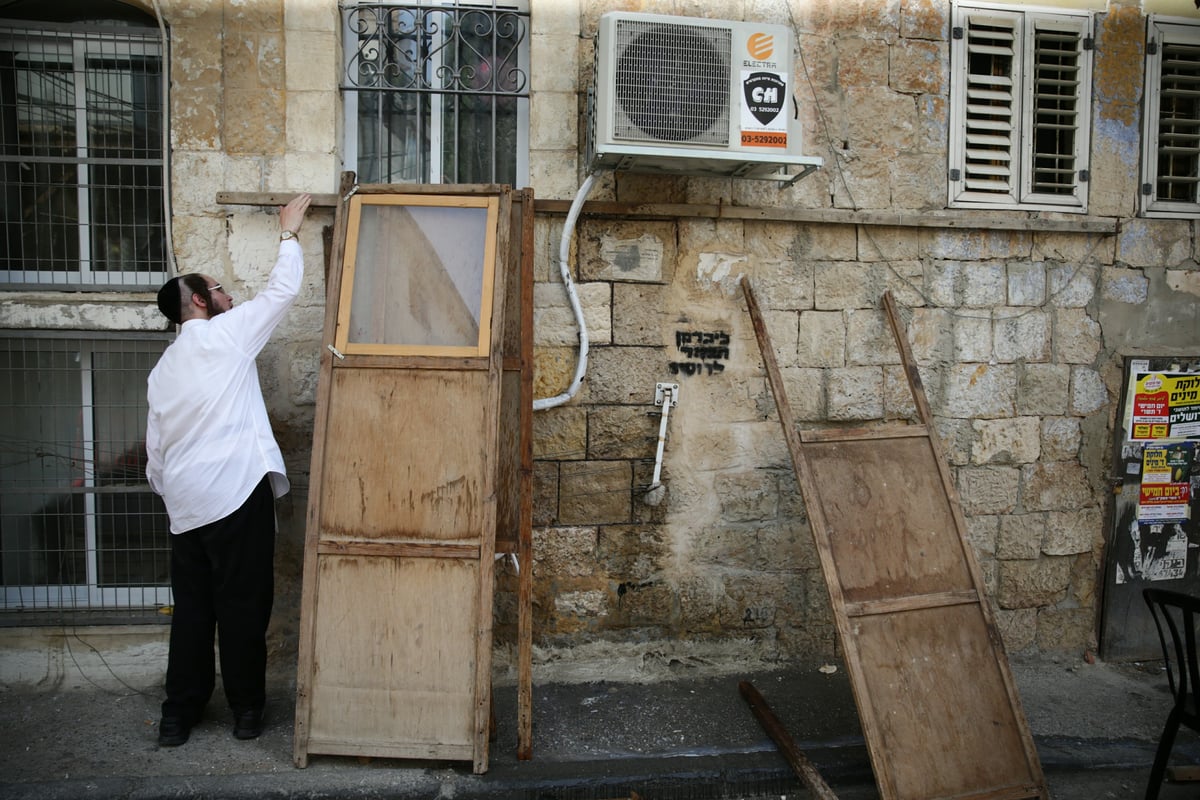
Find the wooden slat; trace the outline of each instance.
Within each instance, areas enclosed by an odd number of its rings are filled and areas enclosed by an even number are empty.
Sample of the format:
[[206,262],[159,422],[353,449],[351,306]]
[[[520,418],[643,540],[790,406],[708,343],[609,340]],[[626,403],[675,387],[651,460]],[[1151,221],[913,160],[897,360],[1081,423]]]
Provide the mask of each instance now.
[[412,557],[466,559],[478,559],[480,555],[480,545],[397,541],[381,542],[324,540],[319,543],[317,548],[319,555],[352,555],[386,557]]
[[924,425],[896,424],[883,424],[870,428],[856,427],[848,428],[813,429],[800,431],[799,435],[802,442],[809,443],[840,441],[875,440],[892,438],[923,437],[928,435],[928,428]]
[[533,757],[532,740],[532,664],[533,588],[532,510],[533,462],[532,429],[534,393],[533,384],[534,364],[533,347],[534,221],[534,194],[532,189],[525,189],[521,196],[520,298],[519,303],[521,345],[520,350],[520,365],[522,372],[520,386],[520,458],[518,554],[519,573],[518,578],[518,760],[528,760]]
[[851,617],[866,616],[877,614],[886,614],[980,602],[979,592],[973,590],[966,590],[869,601],[855,602],[847,602],[845,606],[846,614]]

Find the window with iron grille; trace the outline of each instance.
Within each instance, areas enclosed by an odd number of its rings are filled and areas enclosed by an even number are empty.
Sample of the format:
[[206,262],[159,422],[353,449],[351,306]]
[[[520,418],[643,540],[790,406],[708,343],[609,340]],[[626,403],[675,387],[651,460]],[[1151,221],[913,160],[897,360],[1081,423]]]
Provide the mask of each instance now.
[[527,0],[499,3],[486,0],[427,0],[418,3],[366,2],[343,4],[346,67],[342,84],[346,113],[346,163],[353,165],[362,183],[498,183],[524,187],[528,179],[529,16]]
[[143,608],[169,603],[169,524],[163,501],[149,489],[145,476],[146,379],[169,341],[165,335],[153,340],[143,335],[79,335],[0,332],[0,445],[0,575],[4,610]]
[[0,28],[0,162],[3,166],[3,192],[0,204],[0,286],[46,288],[157,288],[167,277],[163,193],[163,51],[157,29],[107,28],[97,23],[66,25],[4,21]]
[[1200,214],[1200,21],[1151,17],[1148,22],[1145,95],[1145,126],[1143,142],[1141,206],[1143,213],[1153,216],[1172,216],[1193,218]]
[[1085,12],[1033,12],[1004,7],[960,3],[955,5],[951,47],[951,102],[949,203],[957,207],[1053,209],[1086,211],[1092,49],[1090,16]]

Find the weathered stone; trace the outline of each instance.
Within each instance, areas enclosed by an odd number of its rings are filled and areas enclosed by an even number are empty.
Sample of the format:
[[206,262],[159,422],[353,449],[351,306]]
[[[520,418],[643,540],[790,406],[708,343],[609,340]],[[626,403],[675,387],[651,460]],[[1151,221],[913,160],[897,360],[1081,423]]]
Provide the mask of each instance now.
[[798,353],[795,364],[805,367],[839,367],[845,365],[846,327],[843,315],[839,312],[805,311],[799,315]]
[[1102,345],[1102,333],[1099,323],[1090,317],[1083,308],[1064,308],[1054,311],[1054,358],[1057,363],[1091,364],[1099,353]]
[[997,601],[1001,608],[1011,609],[1044,607],[1058,603],[1066,597],[1071,577],[1071,559],[1063,557],[1028,560],[1003,561],[999,563],[999,584]]
[[948,8],[942,3],[931,0],[901,0],[900,9],[900,35],[907,39],[944,40],[948,13]]
[[999,531],[995,555],[1000,560],[1026,560],[1035,559],[1040,555],[1046,526],[1046,518],[1044,514],[1008,514],[1000,517]]
[[[534,284],[534,339],[536,345],[566,345],[579,343],[579,326],[565,289],[561,284],[547,283]],[[575,288],[583,313],[589,341],[596,344],[607,344],[612,342],[611,309],[612,286],[608,283],[575,283]]]
[[1037,460],[1040,452],[1039,421],[1038,417],[1019,417],[1010,419],[988,420],[974,420],[973,426],[977,436],[972,452],[972,464],[1016,464],[1029,463]]
[[889,261],[917,261],[919,257],[919,238],[916,229],[906,228],[874,226],[863,226],[859,228],[857,257],[860,262]]
[[655,525],[611,525],[600,528],[597,555],[599,566],[610,576],[624,581],[645,582],[659,574],[664,566],[661,562],[667,555],[662,527]]
[[825,415],[825,387],[824,380],[826,371],[821,369],[789,368],[781,368],[781,375],[790,409],[795,420],[804,422],[822,420]]
[[627,626],[670,626],[678,618],[676,596],[670,586],[654,581],[634,582],[621,582],[617,587],[616,614],[618,621],[609,620],[609,624],[619,621],[619,624]]
[[934,427],[939,437],[944,456],[950,464],[957,466],[969,465],[970,461],[970,454],[974,441],[974,432],[971,420],[936,416],[934,420]]
[[[917,125],[917,106],[913,97],[895,92],[881,84],[865,84],[843,88],[846,99],[846,115],[850,136],[856,147],[876,153],[885,167],[889,158],[901,153],[911,152],[915,144]],[[887,120],[887,124],[880,124],[880,120]]]
[[534,579],[587,577],[594,574],[596,570],[597,540],[598,532],[596,527],[585,526],[581,527],[560,527],[535,529],[533,537],[534,569]]
[[1001,517],[996,515],[980,515],[966,517],[967,538],[977,555],[990,556],[995,556],[997,552]]
[[1070,369],[1067,365],[1051,364],[1027,364],[1018,366],[1017,412],[1021,414],[1036,414],[1040,415],[1061,414],[1067,412],[1070,384]]
[[665,286],[655,285],[615,283],[612,287],[612,340],[615,345],[630,345],[663,346],[667,337],[668,319],[665,309]]
[[1084,468],[1076,463],[1064,462],[1045,462],[1021,467],[1022,505],[1026,511],[1076,511],[1093,505],[1094,501]]
[[1192,223],[1185,220],[1131,218],[1123,221],[1120,229],[1117,260],[1133,267],[1175,267],[1191,259],[1190,242]]
[[895,91],[907,94],[943,94],[948,83],[949,64],[948,49],[944,43],[902,39],[889,47],[889,86]]
[[883,371],[878,367],[847,367],[830,370],[827,379],[827,405],[829,419],[843,421],[874,420],[883,417]]
[[535,461],[534,468],[532,492],[533,526],[538,527],[553,525],[557,523],[558,511],[559,479],[559,466],[557,462]]
[[[954,355],[955,330],[958,322],[948,311],[938,308],[918,308],[913,310],[907,329],[907,334],[914,357],[920,365],[950,361]],[[990,316],[987,322],[987,331],[990,338]],[[986,350],[990,356],[990,339]],[[974,360],[987,360],[985,356]]]
[[587,458],[600,460],[617,459],[651,459],[655,457],[661,415],[653,405],[636,406],[593,406],[588,413],[587,431],[588,439]]
[[1078,457],[1082,441],[1081,425],[1077,418],[1069,417],[1046,417],[1041,424],[1041,459],[1048,461],[1069,461]]
[[1036,644],[1037,620],[1037,610],[1032,608],[1021,608],[1019,609],[999,609],[996,613],[996,624],[1006,650],[1010,653],[1017,653],[1028,650]]
[[631,501],[631,469],[629,463],[624,461],[573,461],[560,463],[559,522],[568,525],[617,523],[626,523],[630,521]]
[[567,591],[556,595],[553,600],[555,611],[559,616],[582,618],[602,616],[606,614],[608,605],[608,594],[601,590],[585,590],[583,591]]
[[1096,645],[1094,632],[1095,618],[1094,610],[1090,608],[1044,608],[1037,613],[1037,644],[1039,649],[1045,652],[1070,652],[1077,653],[1087,650],[1094,650]]
[[994,319],[995,330],[994,349],[995,358],[1001,362],[1023,361],[1029,363],[1043,362],[1049,359],[1051,348],[1051,328],[1048,316],[1040,310],[999,308],[995,310]]
[[1085,416],[1103,408],[1109,403],[1109,394],[1102,377],[1094,370],[1088,367],[1074,366],[1071,370],[1070,399],[1070,411],[1075,414]]
[[1060,307],[1080,307],[1087,306],[1095,295],[1097,267],[1074,265],[1061,265],[1048,268],[1049,287],[1051,304]]
[[946,370],[946,379],[944,403],[944,414],[963,418],[994,418],[1011,416],[1016,406],[1016,379],[1015,368],[1011,365],[990,366],[985,363],[975,364],[957,364]]
[[533,415],[533,446],[535,459],[574,460],[581,460],[586,457],[587,435],[587,413],[584,408],[567,405],[543,410]]
[[953,315],[953,353],[955,360],[963,362],[989,362],[994,354],[993,335],[995,328],[990,311],[982,309]]
[[580,395],[582,401],[591,403],[638,404],[644,402],[646,393],[653,390],[657,383],[670,376],[668,363],[671,359],[663,353],[662,348],[628,347],[600,347],[590,350],[588,375]]
[[1104,299],[1132,305],[1141,305],[1146,302],[1149,292],[1149,280],[1141,269],[1125,269],[1113,267],[1107,267],[1102,270],[1101,285],[1101,294]]
[[814,307],[822,311],[834,311],[859,308],[877,308],[879,298],[888,286],[890,273],[887,264],[875,262],[862,263],[850,262],[816,262],[814,280],[815,286]]
[[1046,266],[1044,262],[1012,262],[1007,267],[1007,303],[1011,306],[1024,306],[1033,307],[1040,306],[1045,302],[1047,295],[1047,281]]
[[714,489],[719,501],[722,521],[732,523],[766,520],[774,520],[778,514],[779,498],[776,479],[774,475],[761,469],[716,475],[714,479]]
[[1062,512],[1050,512],[1047,516],[1046,535],[1042,545],[1044,554],[1054,556],[1079,554],[1092,552],[1094,546],[1100,542],[1102,530],[1102,514],[1098,508],[1090,508],[1085,510]]
[[884,419],[916,419],[917,415],[915,400],[908,379],[906,370],[901,365],[884,365],[884,387],[883,391],[884,413]]
[[927,258],[939,260],[966,261],[970,262],[991,258],[1008,258],[1013,259],[1028,258],[1032,242],[1030,232],[981,229],[965,230],[936,229],[928,235],[922,237],[922,254]]
[[539,347],[534,350],[534,397],[539,398],[550,398],[558,396],[567,391],[576,371],[578,357],[577,348],[555,347],[557,348]]
[[882,312],[867,310],[853,310],[845,312],[846,335],[846,362],[848,366],[860,366],[890,364],[898,364],[900,360],[899,355],[891,329]]
[[1006,298],[1006,288],[1005,271],[1003,263],[995,261],[938,260],[931,263],[926,272],[931,302],[941,306],[953,307],[960,306],[986,308],[1003,305]]
[[1006,514],[1011,512],[1017,507],[1020,473],[1016,467],[990,467],[963,467],[958,470],[957,487],[964,513],[969,516],[992,514]]

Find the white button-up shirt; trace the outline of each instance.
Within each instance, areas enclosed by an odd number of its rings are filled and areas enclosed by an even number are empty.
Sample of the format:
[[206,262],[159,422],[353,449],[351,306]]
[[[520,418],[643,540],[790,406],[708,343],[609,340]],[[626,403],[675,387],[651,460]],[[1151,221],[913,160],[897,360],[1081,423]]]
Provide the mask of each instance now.
[[168,347],[148,377],[147,475],[151,488],[164,498],[172,534],[183,533],[226,517],[244,503],[265,474],[269,476],[276,498],[290,489],[282,456],[272,431],[262,395],[255,359],[299,293],[303,274],[302,248],[294,239],[280,242],[279,254],[266,288],[252,299],[210,319],[185,320],[175,341]]

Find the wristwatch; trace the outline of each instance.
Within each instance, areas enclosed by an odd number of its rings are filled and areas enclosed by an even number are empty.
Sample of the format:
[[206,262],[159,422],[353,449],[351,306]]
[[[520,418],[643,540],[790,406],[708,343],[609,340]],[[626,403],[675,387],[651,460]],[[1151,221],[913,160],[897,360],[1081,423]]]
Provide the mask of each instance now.
[[280,241],[298,238],[296,232],[289,230],[283,230],[280,235]]

